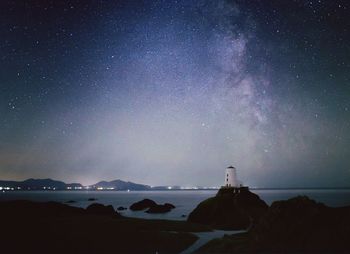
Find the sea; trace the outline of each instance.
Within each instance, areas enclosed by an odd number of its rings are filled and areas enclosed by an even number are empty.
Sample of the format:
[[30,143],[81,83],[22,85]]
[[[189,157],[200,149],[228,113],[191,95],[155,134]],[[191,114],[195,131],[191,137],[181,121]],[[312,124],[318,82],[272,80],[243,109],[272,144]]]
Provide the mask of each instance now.
[[[169,203],[175,204],[176,208],[169,212],[164,214],[149,214],[142,211],[132,211],[128,209],[119,212],[125,216],[131,217],[151,219],[185,220],[189,214],[199,203],[208,198],[216,195],[217,190],[179,190],[157,191],[87,191],[10,191],[0,192],[0,201],[11,200],[27,200],[43,202],[50,201],[54,201],[68,204],[72,206],[85,208],[94,202],[101,203],[105,205],[111,205],[116,209],[121,206],[127,208],[133,203],[146,198],[151,199],[160,204]],[[301,195],[305,195],[317,201],[332,207],[350,206],[350,189],[275,189],[271,190],[263,189],[250,190],[255,193],[269,205],[278,200],[284,200]],[[87,201],[91,198],[97,199],[94,201]],[[69,201],[75,201],[72,203],[66,203]]]

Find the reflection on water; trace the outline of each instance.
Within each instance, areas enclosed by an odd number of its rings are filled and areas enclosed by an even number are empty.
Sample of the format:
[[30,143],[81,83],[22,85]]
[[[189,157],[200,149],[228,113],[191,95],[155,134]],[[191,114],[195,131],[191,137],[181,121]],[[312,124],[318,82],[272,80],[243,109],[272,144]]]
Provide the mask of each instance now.
[[[66,202],[70,200],[77,201],[68,205],[82,207],[86,207],[92,203],[88,198],[96,198],[97,200],[92,202],[97,202],[105,204],[112,204],[116,210],[120,206],[128,207],[133,203],[146,198],[152,199],[158,203],[172,203],[177,207],[170,212],[165,214],[148,214],[142,211],[134,212],[127,210],[121,212],[123,215],[142,218],[182,220],[187,218],[182,216],[187,215],[202,201],[210,197],[215,196],[217,190],[207,190],[203,191],[197,190],[185,191],[130,191],[132,192],[116,191],[105,192],[97,191],[24,191],[0,192],[0,200],[14,200],[23,199],[37,201],[49,201]],[[260,196],[264,201],[270,205],[273,201],[286,199],[300,195],[306,195],[315,200],[335,207],[350,205],[350,190],[337,190],[322,189],[318,190],[251,190]]]

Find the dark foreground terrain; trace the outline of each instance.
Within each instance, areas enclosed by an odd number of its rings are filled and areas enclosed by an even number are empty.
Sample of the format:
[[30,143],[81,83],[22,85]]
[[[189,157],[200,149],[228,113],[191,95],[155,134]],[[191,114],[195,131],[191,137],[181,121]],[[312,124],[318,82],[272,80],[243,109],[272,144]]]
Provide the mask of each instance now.
[[0,253],[115,253],[178,253],[185,249],[198,238],[189,232],[210,231],[208,227],[181,221],[151,220],[125,218],[120,215],[110,206],[104,206],[96,203],[86,209],[74,207],[59,203],[53,202],[39,203],[27,201],[9,201],[0,203]]
[[[123,217],[111,207],[95,203],[85,209],[70,206],[55,202],[40,203],[27,201],[12,201],[0,202],[0,253],[55,253],[178,253],[184,250],[198,239],[192,232],[210,231],[212,227],[247,227],[249,222],[248,232],[238,235],[226,236],[220,239],[214,239],[195,252],[200,253],[350,253],[350,207],[331,208],[302,196],[283,201],[276,201],[269,207],[263,204],[258,197],[247,193],[236,195],[227,194],[225,189],[225,193],[219,192],[217,196],[202,202],[192,213],[193,220],[189,222],[182,221],[150,220]],[[197,224],[193,222],[199,222],[210,226]]]
[[304,196],[301,196],[284,201],[275,201],[267,211],[251,229],[248,233],[230,236],[226,236],[220,239],[216,239],[211,241],[199,249],[196,253],[350,253],[350,207],[332,208],[316,202]]

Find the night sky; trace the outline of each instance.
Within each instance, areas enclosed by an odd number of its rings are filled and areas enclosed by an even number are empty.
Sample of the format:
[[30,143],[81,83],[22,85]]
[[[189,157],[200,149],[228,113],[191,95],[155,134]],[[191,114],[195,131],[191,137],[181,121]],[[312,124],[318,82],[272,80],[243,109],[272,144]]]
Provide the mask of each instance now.
[[337,1],[260,1],[256,0],[242,1],[110,1],[0,1],[0,3],[0,179],[52,178],[69,182],[94,183],[100,180],[120,179],[153,185],[218,186],[223,185],[225,168],[231,164],[237,167],[240,179],[249,186],[264,187],[350,187],[350,3]]

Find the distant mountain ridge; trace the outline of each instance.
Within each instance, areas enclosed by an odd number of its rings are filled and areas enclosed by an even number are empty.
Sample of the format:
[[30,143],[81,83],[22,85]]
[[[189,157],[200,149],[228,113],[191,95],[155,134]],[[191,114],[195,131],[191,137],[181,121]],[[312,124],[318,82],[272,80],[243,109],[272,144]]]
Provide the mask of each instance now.
[[12,181],[0,180],[0,187],[3,189],[9,188],[19,190],[19,189],[26,190],[40,190],[45,189],[62,190],[72,188],[82,188],[83,186],[79,183],[70,183],[68,184],[61,181],[54,180],[49,178],[45,179],[35,179],[31,178],[23,181]]
[[147,185],[130,182],[123,181],[119,179],[111,181],[101,181],[95,184],[87,186],[83,186],[82,184],[78,183],[66,183],[62,181],[59,181],[48,178],[46,179],[35,179],[31,178],[23,181],[12,181],[0,180],[0,190],[79,190],[83,189],[102,190],[152,190],[151,186]]
[[126,181],[118,179],[110,181],[100,181],[94,184],[90,185],[83,185],[79,183],[66,183],[62,181],[54,180],[49,178],[43,179],[35,179],[31,178],[23,181],[3,180],[0,180],[0,191],[7,190],[84,190],[114,190],[118,191],[131,190],[143,191],[148,190],[160,190],[164,191],[173,190],[199,190],[214,189],[211,187],[193,187],[169,186],[154,186]]
[[95,189],[101,188],[119,190],[148,190],[152,189],[151,186],[142,184],[139,184],[131,182],[126,182],[119,179],[111,181],[101,181],[91,186],[93,188],[97,188]]

